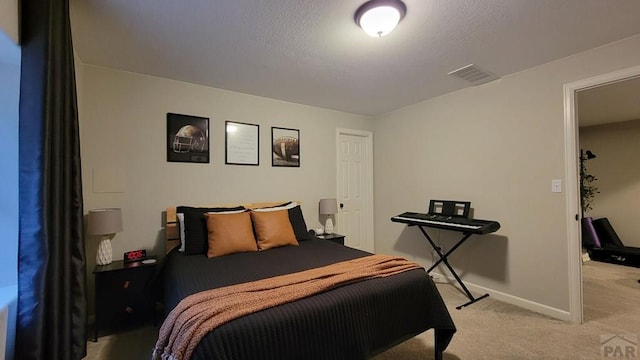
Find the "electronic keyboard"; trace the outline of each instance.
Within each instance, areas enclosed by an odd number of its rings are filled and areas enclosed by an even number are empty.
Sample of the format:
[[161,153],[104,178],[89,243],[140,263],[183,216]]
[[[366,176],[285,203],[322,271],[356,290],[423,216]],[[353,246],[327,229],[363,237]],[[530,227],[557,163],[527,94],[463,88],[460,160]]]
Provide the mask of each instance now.
[[410,212],[406,212],[399,215],[392,217],[390,221],[412,225],[417,225],[474,234],[486,234],[494,232],[500,228],[500,224],[495,221],[472,219],[456,216],[449,216],[438,214],[429,214]]

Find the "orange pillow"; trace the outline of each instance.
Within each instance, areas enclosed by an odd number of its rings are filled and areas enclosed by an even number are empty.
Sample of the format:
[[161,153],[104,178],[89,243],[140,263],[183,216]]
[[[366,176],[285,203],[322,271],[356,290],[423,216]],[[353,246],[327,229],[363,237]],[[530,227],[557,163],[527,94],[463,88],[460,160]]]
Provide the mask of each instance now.
[[243,212],[234,214],[210,213],[205,214],[207,224],[208,238],[208,245],[207,256],[210,258],[239,252],[258,251],[258,250],[251,223],[249,212]]
[[251,211],[251,217],[258,244],[259,250],[265,250],[277,247],[289,245],[298,245],[288,214],[288,209],[276,211],[262,212]]

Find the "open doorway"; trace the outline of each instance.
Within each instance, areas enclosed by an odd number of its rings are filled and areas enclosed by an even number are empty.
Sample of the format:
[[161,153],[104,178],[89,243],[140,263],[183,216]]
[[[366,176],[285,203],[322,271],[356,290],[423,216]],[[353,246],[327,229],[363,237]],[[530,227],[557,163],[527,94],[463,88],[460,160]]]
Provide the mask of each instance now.
[[575,186],[567,186],[568,234],[570,281],[570,313],[573,321],[580,323],[584,321],[583,306],[582,245],[580,223],[581,218],[579,164],[580,154],[579,127],[580,123],[579,98],[581,94],[589,94],[587,91],[614,84],[640,77],[640,66],[627,69],[568,84],[564,88],[565,110],[565,143],[566,177],[567,184],[575,184]]
[[595,219],[607,217],[626,246],[640,247],[640,224],[637,220],[636,200],[640,198],[640,169],[637,165],[640,152],[640,78],[638,77],[578,92],[578,104],[579,144],[585,155],[585,169],[597,179],[593,182],[598,191],[594,193],[592,206],[586,209],[585,216],[590,216]]
[[636,200],[640,197],[640,169],[637,165],[640,152],[640,109],[640,76],[584,90],[578,91],[577,106],[579,143],[583,156],[582,164],[588,175],[582,177],[590,186],[585,186],[585,195],[592,195],[592,201],[583,202],[591,206],[583,206],[583,216],[595,226],[590,228],[592,232],[586,231],[587,247],[595,247],[585,257],[582,268],[583,280],[583,321],[590,321],[628,313],[630,309],[637,306],[637,293],[640,270],[629,266],[635,264],[640,256],[640,245],[640,224],[637,220]]

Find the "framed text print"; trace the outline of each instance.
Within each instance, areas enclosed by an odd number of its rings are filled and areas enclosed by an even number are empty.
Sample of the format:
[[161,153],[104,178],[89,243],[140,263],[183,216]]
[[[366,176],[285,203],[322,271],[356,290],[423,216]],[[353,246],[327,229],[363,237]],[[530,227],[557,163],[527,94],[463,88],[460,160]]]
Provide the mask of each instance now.
[[230,121],[226,121],[225,126],[225,144],[226,148],[225,163],[236,165],[259,165],[259,125],[236,122]]

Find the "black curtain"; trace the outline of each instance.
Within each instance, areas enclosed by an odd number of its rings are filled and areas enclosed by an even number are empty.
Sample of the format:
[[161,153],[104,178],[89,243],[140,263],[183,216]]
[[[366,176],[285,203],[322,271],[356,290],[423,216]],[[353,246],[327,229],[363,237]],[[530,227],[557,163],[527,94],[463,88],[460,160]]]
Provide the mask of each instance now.
[[68,0],[22,0],[21,5],[21,40],[22,54],[19,117],[19,203],[20,225],[18,265],[18,300],[15,355],[17,359],[80,359],[86,355],[87,308],[86,291],[86,265],[85,261],[79,136],[72,41],[71,37]]

